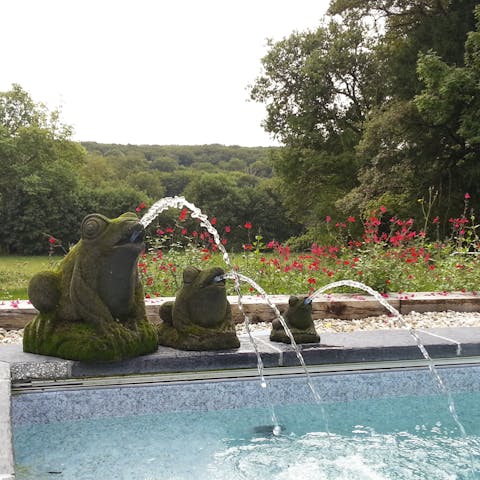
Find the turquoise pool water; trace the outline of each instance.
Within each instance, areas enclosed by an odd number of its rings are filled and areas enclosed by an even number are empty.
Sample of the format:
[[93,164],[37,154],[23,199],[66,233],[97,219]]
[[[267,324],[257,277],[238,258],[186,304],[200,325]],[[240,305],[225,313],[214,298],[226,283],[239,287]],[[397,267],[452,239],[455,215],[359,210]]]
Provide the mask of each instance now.
[[328,430],[318,405],[300,403],[276,407],[276,413],[284,430],[278,438],[271,434],[268,408],[256,407],[203,411],[189,410],[112,418],[105,417],[36,424],[18,424],[13,431],[18,479],[113,480],[274,480],[333,480],[480,479],[480,392],[454,394],[457,411],[469,437],[463,439],[451,417],[444,396],[402,396],[346,401],[325,402],[324,408],[328,423]]

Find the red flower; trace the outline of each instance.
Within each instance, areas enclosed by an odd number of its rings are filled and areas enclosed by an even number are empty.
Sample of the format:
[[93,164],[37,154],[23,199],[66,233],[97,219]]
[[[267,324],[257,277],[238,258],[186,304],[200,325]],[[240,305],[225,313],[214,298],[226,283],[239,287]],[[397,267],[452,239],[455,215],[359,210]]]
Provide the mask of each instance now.
[[386,208],[385,206],[381,205],[380,208],[381,213],[385,213],[387,209]]
[[184,221],[188,213],[188,209],[187,208],[183,208],[181,212],[179,217],[179,221]]
[[469,193],[465,193],[464,198],[467,200],[471,198],[470,194]]
[[136,212],[140,212],[142,210],[146,208],[146,206],[144,202],[142,202],[135,208]]
[[54,244],[58,241],[52,236],[50,236],[48,240],[49,243],[53,245]]
[[326,219],[326,223],[330,223],[332,219],[331,216],[327,215],[325,221]]
[[354,223],[356,221],[355,217],[351,216],[350,215],[347,219],[348,222],[350,223]]
[[185,228],[181,230],[181,234],[183,235],[187,235],[188,232],[187,229],[186,230]]
[[309,280],[307,280],[309,284],[316,284],[316,279],[311,277],[309,278],[307,279]]
[[225,228],[225,232],[228,233],[230,233],[231,230],[230,226],[226,226]]
[[438,224],[439,222],[439,216],[436,216],[433,220],[433,224]]
[[252,226],[251,222],[247,222],[244,224],[244,228],[249,229],[253,228],[252,227]]
[[210,221],[211,225],[215,225],[217,222],[217,221],[216,217],[213,217]]

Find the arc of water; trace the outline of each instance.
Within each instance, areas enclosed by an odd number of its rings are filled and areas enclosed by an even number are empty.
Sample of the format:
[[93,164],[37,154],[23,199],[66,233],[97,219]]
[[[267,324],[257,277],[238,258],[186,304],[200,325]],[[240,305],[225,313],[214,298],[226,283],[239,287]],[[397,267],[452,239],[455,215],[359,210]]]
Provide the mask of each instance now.
[[[221,242],[218,232],[209,221],[207,216],[198,208],[183,197],[165,197],[154,204],[141,219],[140,223],[146,228],[156,217],[160,213],[168,208],[178,208],[187,207],[191,212],[191,216],[200,220],[200,225],[205,228],[213,236],[214,240],[222,254],[223,259],[231,271],[225,278],[233,278],[235,290],[238,296],[238,306],[245,319],[245,326],[250,340],[254,348],[257,358],[257,365],[262,387],[266,389],[267,385],[264,374],[264,365],[250,327],[250,320],[243,307],[240,280],[246,281],[259,292],[262,297],[273,310],[289,337],[298,358],[305,372],[308,385],[317,403],[321,404],[321,399],[313,385],[311,378],[303,358],[291,332],[283,317],[274,303],[270,301],[265,291],[251,279],[236,272],[232,265],[227,251]],[[347,286],[363,290],[371,295],[400,321],[414,339],[420,351],[428,363],[429,369],[435,378],[440,389],[446,396],[450,413],[463,437],[466,438],[466,432],[458,416],[452,396],[438,373],[434,363],[415,330],[405,321],[400,313],[393,307],[377,292],[370,287],[360,282],[349,280],[342,280],[321,287],[307,298],[304,302],[311,302],[315,297],[328,290],[343,286]],[[273,433],[278,435],[281,429],[267,391],[267,396],[271,409],[274,426]],[[328,433],[328,427],[324,410],[322,406],[322,413]],[[473,460],[470,455],[471,465],[473,465]]]
[[265,392],[270,409],[271,417],[274,425],[273,432],[276,436],[281,432],[281,428],[271,401],[264,372],[264,365],[256,342],[251,331],[251,325],[250,318],[246,313],[243,306],[239,275],[234,269],[227,251],[222,243],[218,232],[213,226],[206,215],[197,207],[183,197],[179,196],[173,197],[166,197],[153,204],[141,219],[140,222],[145,228],[163,211],[169,208],[181,208],[185,207],[189,209],[192,217],[200,220],[200,225],[206,229],[212,236],[217,246],[222,254],[222,258],[231,271],[234,281],[234,288],[238,298],[238,307],[244,318],[244,322],[247,333],[256,355],[257,361],[257,368],[260,379],[260,383]]
[[305,301],[311,301],[319,295],[328,290],[335,288],[346,286],[365,291],[371,295],[383,306],[398,319],[402,325],[409,333],[415,341],[420,351],[428,364],[428,367],[434,377],[441,392],[446,396],[448,403],[448,407],[454,421],[463,437],[467,437],[465,429],[458,416],[452,396],[439,374],[434,362],[422,342],[417,332],[406,322],[401,313],[386,301],[379,293],[363,283],[351,280],[341,280],[326,285],[313,292]]

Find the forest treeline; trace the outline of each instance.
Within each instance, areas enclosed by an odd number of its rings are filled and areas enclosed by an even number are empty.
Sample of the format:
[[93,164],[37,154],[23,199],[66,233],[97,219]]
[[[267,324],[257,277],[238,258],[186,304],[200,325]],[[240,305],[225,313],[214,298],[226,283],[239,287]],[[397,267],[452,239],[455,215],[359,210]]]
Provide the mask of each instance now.
[[[389,216],[416,217],[424,224],[439,216],[435,229],[447,233],[448,218],[462,213],[466,192],[474,206],[480,197],[480,1],[467,0],[331,0],[328,14],[314,31],[295,32],[279,41],[270,41],[268,52],[261,62],[261,72],[249,88],[252,100],[266,105],[264,128],[279,140],[283,147],[271,148],[212,145],[190,146],[115,145],[72,141],[72,129],[62,123],[59,111],[50,111],[17,84],[0,96],[0,253],[41,253],[47,251],[50,236],[60,240],[66,248],[77,240],[82,216],[95,211],[114,217],[165,196],[182,195],[218,221],[219,228],[231,227],[230,245],[235,248],[245,241],[244,223],[252,223],[252,233],[282,242],[294,236],[299,246],[322,240],[326,227],[325,218],[367,217],[381,207]],[[175,222],[178,212],[167,212],[158,220],[162,226]]]
[[[216,217],[218,228],[230,227],[229,239],[231,247],[239,246],[246,239],[241,237],[240,229],[247,221],[255,225],[255,232],[270,238],[285,240],[301,228],[287,218],[272,176],[272,157],[277,149],[214,145],[192,146],[112,145],[89,142],[78,143],[71,140],[71,129],[60,122],[58,112],[50,112],[43,104],[34,102],[28,93],[14,84],[11,91],[0,94],[0,160],[2,172],[0,179],[0,252],[32,254],[48,252],[52,245],[49,241],[52,237],[66,249],[78,240],[81,221],[88,213],[97,212],[113,218],[127,211],[137,211],[140,216],[156,201],[165,196],[183,195],[211,217]],[[174,225],[178,217],[178,211],[165,211],[152,226],[152,231]]]

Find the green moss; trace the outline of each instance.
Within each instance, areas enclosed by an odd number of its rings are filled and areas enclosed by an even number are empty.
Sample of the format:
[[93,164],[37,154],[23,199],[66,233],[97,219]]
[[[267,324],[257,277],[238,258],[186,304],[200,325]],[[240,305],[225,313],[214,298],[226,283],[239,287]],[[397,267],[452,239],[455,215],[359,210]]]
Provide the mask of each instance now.
[[146,320],[143,288],[139,279],[137,268],[138,257],[143,249],[144,229],[134,213],[126,213],[112,220],[98,214],[87,215],[81,224],[82,237],[54,271],[38,272],[31,280],[29,286],[29,298],[40,314],[26,326],[24,334],[24,351],[86,362],[119,360],[156,351],[158,343],[156,328]]
[[[296,343],[300,344],[305,343],[317,343],[321,340],[316,332],[312,316],[312,307],[311,303],[304,304],[307,297],[290,296],[289,301],[289,306],[284,315],[285,321],[294,338]],[[291,339],[286,333],[279,319],[275,319],[272,323],[272,328],[270,336],[271,341],[286,343],[291,343]]]
[[158,341],[156,329],[147,320],[138,322],[136,329],[129,329],[119,323],[113,323],[100,330],[84,323],[55,322],[53,315],[42,314],[38,316],[26,326],[24,333],[23,347],[26,352],[59,357],[67,359],[89,362],[100,361],[114,361],[154,352],[157,348]]
[[236,331],[231,312],[231,307],[227,299],[225,287],[225,282],[217,279],[224,274],[223,270],[217,267],[204,270],[200,270],[194,267],[189,267],[183,271],[183,285],[177,295],[174,303],[169,302],[160,307],[160,315],[163,321],[158,330],[160,344],[184,350],[220,350],[238,348],[240,343],[236,335]]
[[185,327],[181,331],[164,322],[158,328],[159,343],[163,345],[184,350],[200,351],[211,350],[223,350],[228,349],[237,348],[241,345],[235,332],[229,331],[222,332],[204,328],[191,324]]

